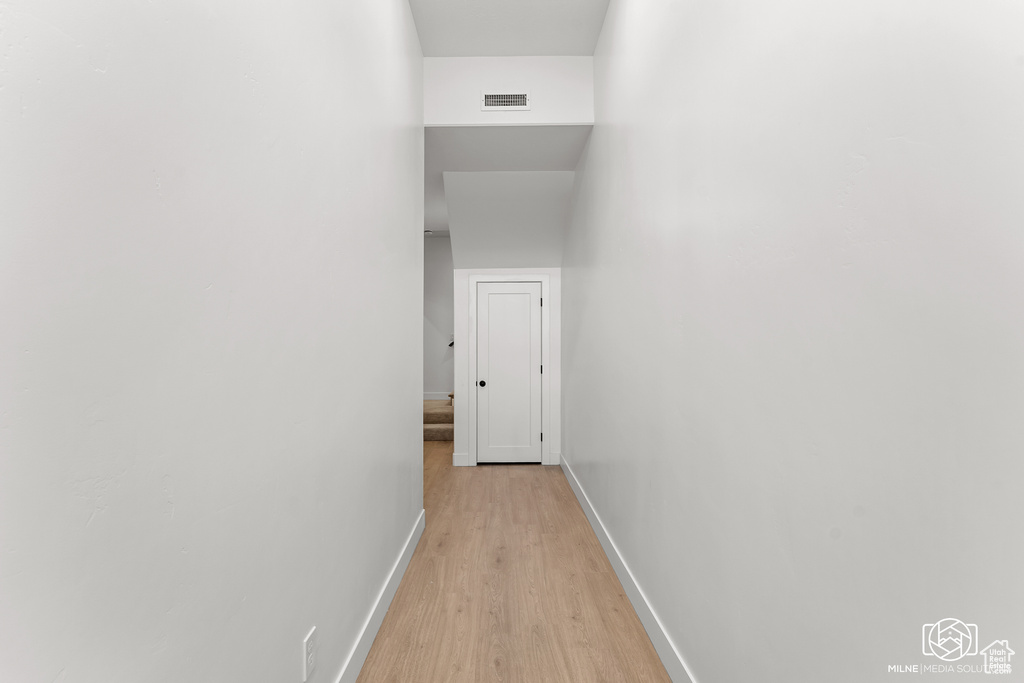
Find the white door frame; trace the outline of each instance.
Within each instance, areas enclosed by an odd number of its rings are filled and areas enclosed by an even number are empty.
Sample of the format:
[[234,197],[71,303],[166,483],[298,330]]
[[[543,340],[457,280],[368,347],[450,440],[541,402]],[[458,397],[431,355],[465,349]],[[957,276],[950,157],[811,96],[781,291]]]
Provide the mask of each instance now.
[[[544,367],[541,384],[542,418],[542,465],[559,465],[561,460],[560,443],[560,303],[557,299],[560,269],[539,269],[491,270],[468,270],[468,280],[456,270],[456,364],[459,366],[460,342],[467,351],[464,366],[456,371],[462,378],[457,377],[455,405],[456,441],[453,465],[477,465],[477,413],[475,379],[477,356],[477,284],[484,282],[540,282],[543,305],[541,309],[542,323],[541,351]],[[469,290],[460,292],[460,279]],[[465,420],[465,428],[460,428],[460,416]],[[461,326],[459,317],[465,321]]]

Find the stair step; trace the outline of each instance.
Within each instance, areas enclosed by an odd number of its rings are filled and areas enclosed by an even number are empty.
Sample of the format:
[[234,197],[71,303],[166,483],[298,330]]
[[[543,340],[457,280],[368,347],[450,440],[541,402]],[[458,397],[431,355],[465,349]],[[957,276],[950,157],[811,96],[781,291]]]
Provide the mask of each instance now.
[[448,425],[455,424],[455,413],[450,404],[446,411],[441,409],[427,411],[423,411],[423,424],[428,425]]
[[432,424],[424,423],[424,441],[454,441],[454,424],[440,424],[434,423]]
[[432,401],[423,401],[423,424],[434,425],[445,425],[455,423],[455,408],[445,400]]

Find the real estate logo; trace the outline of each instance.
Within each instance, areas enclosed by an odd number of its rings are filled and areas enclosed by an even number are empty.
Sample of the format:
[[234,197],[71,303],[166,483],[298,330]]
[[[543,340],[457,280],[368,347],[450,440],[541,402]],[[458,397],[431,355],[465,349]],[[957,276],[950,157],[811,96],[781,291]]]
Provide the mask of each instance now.
[[[1010,647],[1007,640],[995,640],[987,646],[979,649],[979,632],[977,624],[970,624],[954,618],[946,618],[933,623],[925,623],[922,628],[922,654],[938,659],[919,663],[889,664],[888,673],[949,673],[1012,674],[1012,658],[1015,653]],[[982,662],[976,660],[980,655]]]
[[937,657],[944,661],[957,661],[968,655],[976,655],[978,651],[978,628],[976,624],[966,624],[958,619],[948,618],[933,624],[924,624],[922,631],[922,644],[923,654]]
[[998,640],[983,648],[981,652],[985,659],[984,668],[984,673],[997,674],[1009,674],[1012,672],[1011,659],[1015,653],[1009,646],[1007,640]]

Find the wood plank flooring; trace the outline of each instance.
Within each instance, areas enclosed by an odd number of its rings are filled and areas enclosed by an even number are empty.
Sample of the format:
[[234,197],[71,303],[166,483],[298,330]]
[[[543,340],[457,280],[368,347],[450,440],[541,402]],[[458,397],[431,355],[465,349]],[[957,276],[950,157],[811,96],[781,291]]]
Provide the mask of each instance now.
[[659,682],[669,678],[560,468],[535,465],[451,467],[452,442],[424,442],[424,482],[425,530],[359,676],[358,683],[425,683],[449,681],[518,683],[563,682],[593,683],[618,681]]

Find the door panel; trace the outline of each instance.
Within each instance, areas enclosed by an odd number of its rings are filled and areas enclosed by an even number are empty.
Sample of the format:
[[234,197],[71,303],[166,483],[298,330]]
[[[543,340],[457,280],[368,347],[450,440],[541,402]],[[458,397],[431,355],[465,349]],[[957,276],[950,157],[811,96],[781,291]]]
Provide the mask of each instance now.
[[478,462],[541,462],[541,340],[540,283],[525,282],[521,283],[479,283],[477,301],[477,410]]

